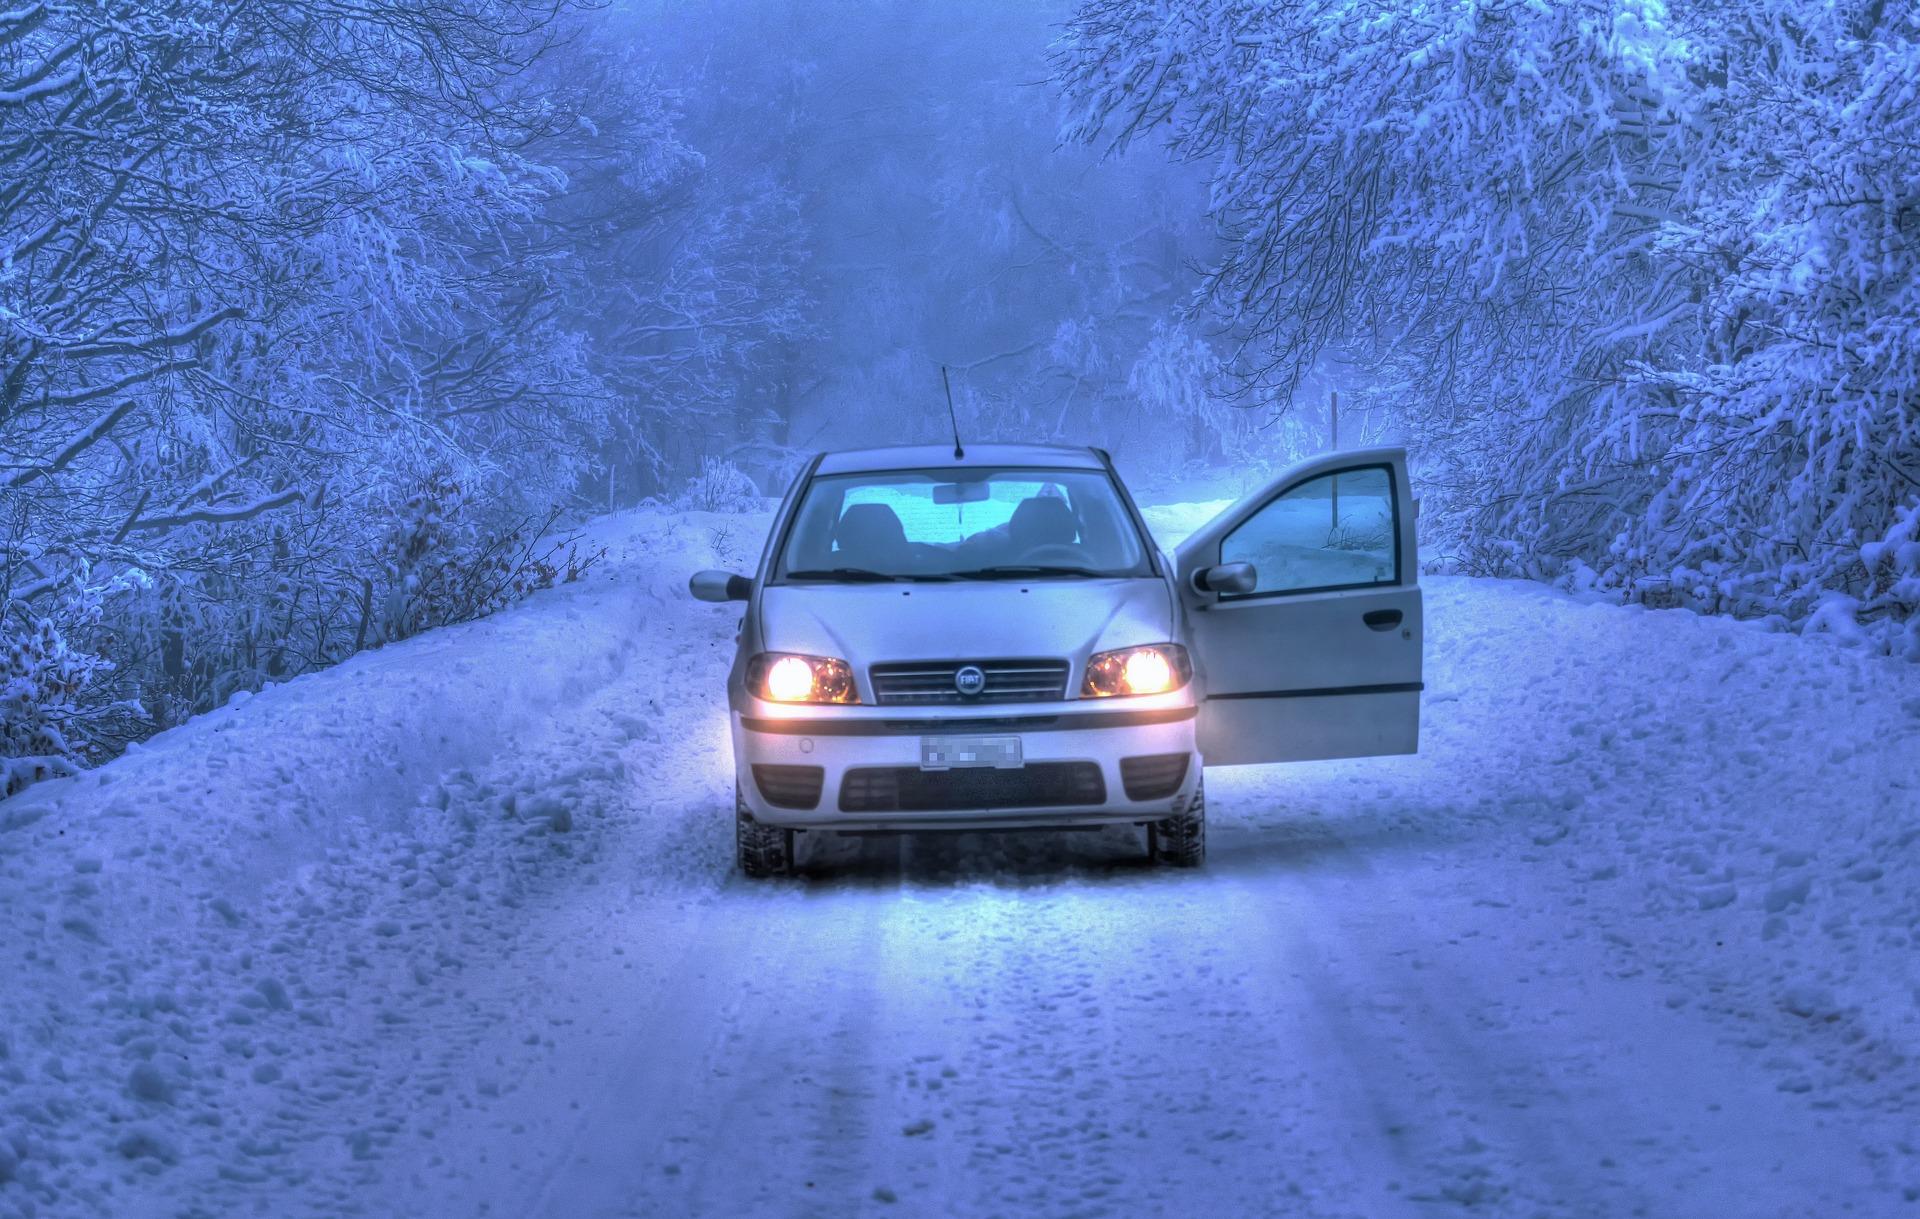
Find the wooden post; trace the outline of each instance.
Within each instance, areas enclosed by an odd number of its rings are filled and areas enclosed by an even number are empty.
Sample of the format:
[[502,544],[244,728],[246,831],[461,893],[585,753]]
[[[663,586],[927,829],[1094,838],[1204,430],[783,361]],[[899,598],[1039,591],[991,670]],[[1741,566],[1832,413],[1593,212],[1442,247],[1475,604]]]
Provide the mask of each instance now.
[[[1330,392],[1329,412],[1331,436],[1331,449],[1337,453],[1339,447],[1338,432],[1338,390]],[[1332,529],[1338,531],[1338,473],[1332,477],[1332,498],[1331,507]]]

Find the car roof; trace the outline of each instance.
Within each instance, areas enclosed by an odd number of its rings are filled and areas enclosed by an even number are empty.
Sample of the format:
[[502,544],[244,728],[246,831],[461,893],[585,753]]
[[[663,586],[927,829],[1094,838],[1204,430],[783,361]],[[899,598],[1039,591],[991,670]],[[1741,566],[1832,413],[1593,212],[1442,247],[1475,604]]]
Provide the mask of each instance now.
[[824,455],[815,473],[836,474],[912,469],[962,469],[978,467],[1038,467],[1088,469],[1104,469],[1104,461],[1094,449],[1081,446],[1002,444],[966,444],[963,457],[956,458],[951,445],[892,446],[829,452]]

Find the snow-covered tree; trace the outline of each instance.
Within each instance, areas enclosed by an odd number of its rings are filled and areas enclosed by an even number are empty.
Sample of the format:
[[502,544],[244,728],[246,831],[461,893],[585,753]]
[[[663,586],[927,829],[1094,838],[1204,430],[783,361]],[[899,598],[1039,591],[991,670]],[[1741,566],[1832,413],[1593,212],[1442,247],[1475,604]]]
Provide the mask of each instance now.
[[1221,363],[1207,342],[1183,326],[1165,321],[1155,323],[1147,344],[1128,372],[1127,385],[1140,405],[1143,424],[1178,450],[1175,460],[1217,464],[1231,455],[1238,456],[1248,443],[1252,412],[1235,409],[1221,391]]
[[[583,25],[568,52],[538,64],[535,77],[540,92],[579,121],[540,143],[541,156],[567,175],[567,190],[546,212],[555,237],[572,254],[572,271],[558,294],[563,319],[587,338],[587,363],[614,403],[599,458],[606,485],[590,489],[601,502],[623,503],[668,489],[763,429],[771,382],[776,381],[790,345],[812,333],[803,225],[794,189],[765,166],[743,164],[690,143],[688,111],[713,107],[709,94],[726,90],[710,66],[661,61],[653,47],[658,19],[631,22],[618,10]],[[750,129],[764,118],[757,113],[739,122]],[[762,98],[761,109],[777,109],[778,98]],[[700,135],[719,137],[703,124]]]
[[[573,17],[574,0],[475,0],[455,6],[321,0],[35,0],[0,11],[0,639],[12,656],[0,751],[87,758],[247,687],[317,666],[422,625],[420,613],[386,612],[425,563],[487,605],[532,580],[565,575],[521,535],[595,470],[617,407],[584,325],[564,305],[584,258],[568,217],[564,137],[592,120],[537,88],[536,73]],[[665,108],[654,103],[597,153],[636,166],[681,155]],[[398,566],[382,556],[411,509],[431,500],[461,514],[432,536],[443,552]],[[503,554],[522,567],[496,580]]]
[[1362,354],[1377,387],[1368,407],[1401,410],[1421,443],[1437,540],[1469,560],[1545,575],[1577,562],[1610,588],[1671,591],[1702,607],[1804,620],[1844,598],[1898,647],[1920,652],[1915,598],[1875,575],[1862,547],[1888,538],[1920,487],[1920,10],[1871,0],[1809,6],[1789,0],[1623,0],[1406,2],[1402,0],[1086,0],[1055,50],[1073,137],[1123,146],[1150,136],[1212,166],[1211,212],[1228,242],[1202,293],[1233,329],[1233,365],[1248,386],[1287,395],[1332,343]]

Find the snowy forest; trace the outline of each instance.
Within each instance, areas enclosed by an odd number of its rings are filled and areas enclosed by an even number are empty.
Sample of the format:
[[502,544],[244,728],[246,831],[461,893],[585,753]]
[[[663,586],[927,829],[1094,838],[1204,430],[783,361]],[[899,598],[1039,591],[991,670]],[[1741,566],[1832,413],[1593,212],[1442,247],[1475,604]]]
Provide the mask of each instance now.
[[1340,395],[1344,443],[1397,440],[1411,448],[1428,563],[1840,635],[1870,650],[1920,660],[1920,9],[1882,0],[1571,0],[1567,4],[1090,0],[1075,5],[527,0],[345,4],[322,0],[13,0],[0,13],[0,588],[5,638],[0,730],[7,792],[85,766],[234,697],[579,577],[597,558],[575,529],[596,514],[648,502],[719,509],[779,494],[804,453],[837,445],[940,438],[944,365],[969,437],[1104,444],[1134,480],[1245,479],[1326,446],[1330,395]]
[[0,1219],[1233,1219],[1920,1219],[1920,7],[1916,0],[0,0]]

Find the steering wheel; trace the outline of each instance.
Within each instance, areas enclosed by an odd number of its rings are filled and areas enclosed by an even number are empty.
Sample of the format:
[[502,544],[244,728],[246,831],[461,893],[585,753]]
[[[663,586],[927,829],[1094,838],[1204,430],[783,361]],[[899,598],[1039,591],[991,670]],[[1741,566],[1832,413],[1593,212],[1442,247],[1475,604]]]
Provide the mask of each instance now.
[[1042,543],[1026,550],[1021,556],[1021,562],[1039,565],[1056,565],[1079,566],[1087,563],[1087,555],[1082,547],[1069,543]]

